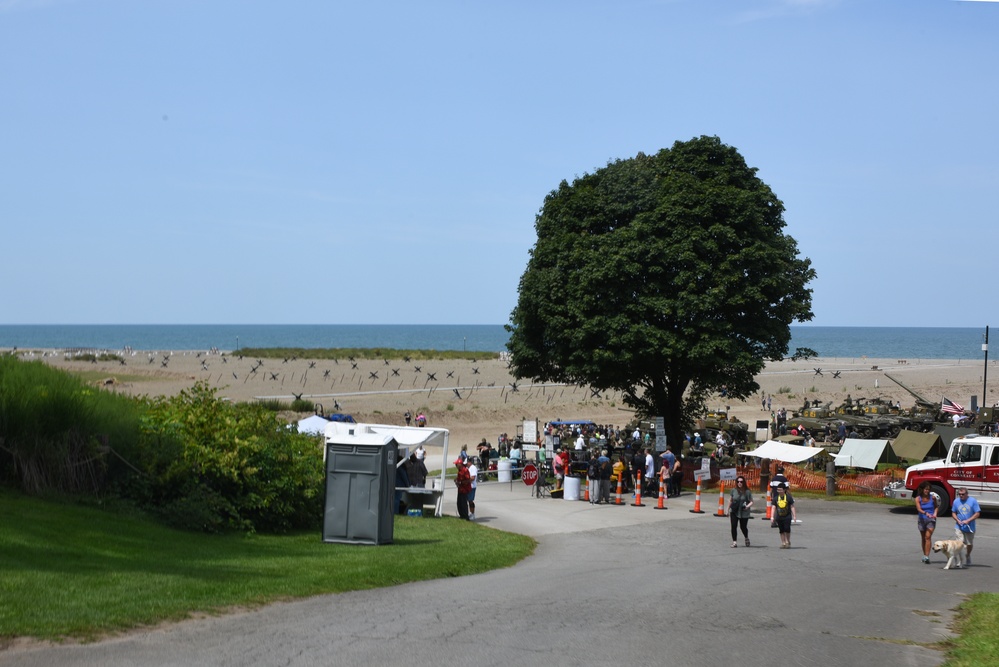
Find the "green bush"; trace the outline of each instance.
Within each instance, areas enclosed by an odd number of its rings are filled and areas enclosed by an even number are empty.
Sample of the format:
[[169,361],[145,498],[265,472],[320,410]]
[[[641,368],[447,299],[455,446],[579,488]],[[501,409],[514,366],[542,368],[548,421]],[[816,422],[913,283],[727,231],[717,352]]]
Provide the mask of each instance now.
[[315,438],[288,429],[275,413],[258,404],[232,404],[223,400],[203,382],[175,397],[151,399],[131,398],[92,387],[72,375],[36,361],[24,362],[10,354],[0,357],[0,480],[32,494],[59,493],[106,497],[114,494],[157,514],[168,525],[211,532],[234,531],[274,531],[317,528],[321,522],[323,480],[322,451]]
[[316,438],[289,430],[274,413],[257,404],[232,404],[218,398],[215,390],[202,382],[174,397],[153,400],[142,425],[141,458],[144,475],[133,479],[126,493],[159,512],[170,525],[213,532],[229,530],[272,531],[319,527],[322,515],[323,466]]

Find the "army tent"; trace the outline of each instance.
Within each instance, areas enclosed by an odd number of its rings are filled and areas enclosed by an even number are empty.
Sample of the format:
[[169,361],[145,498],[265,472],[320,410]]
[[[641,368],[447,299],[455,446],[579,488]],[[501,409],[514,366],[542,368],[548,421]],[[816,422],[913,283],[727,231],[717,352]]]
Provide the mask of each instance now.
[[878,463],[897,463],[897,457],[889,444],[888,440],[868,440],[847,438],[844,443],[839,453],[835,455],[834,461],[837,467],[848,467],[869,469],[873,470],[877,468]]
[[773,440],[769,440],[752,451],[738,452],[742,456],[749,456],[780,461],[786,463],[797,463],[808,459],[824,451],[824,448],[815,448],[783,443]]
[[944,458],[948,452],[941,436],[937,433],[924,433],[913,431],[903,430],[892,443],[892,448],[897,456],[913,462],[919,462],[929,459],[937,459]]

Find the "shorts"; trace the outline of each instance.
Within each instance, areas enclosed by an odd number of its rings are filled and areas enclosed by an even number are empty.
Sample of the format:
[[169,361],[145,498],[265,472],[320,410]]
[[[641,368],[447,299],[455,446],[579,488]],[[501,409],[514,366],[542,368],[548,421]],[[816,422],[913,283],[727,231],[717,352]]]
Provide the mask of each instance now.
[[473,502],[475,498],[476,492],[476,488],[472,488],[468,493],[467,495],[467,499],[469,502]]
[[791,515],[782,517],[780,516],[775,516],[775,522],[777,526],[780,533],[785,533],[790,534],[791,531],[792,519]]
[[917,521],[917,524],[919,532],[926,532],[927,530],[931,531],[935,530],[936,523],[936,519],[927,517],[923,514],[919,514]]
[[955,530],[956,535],[956,539],[962,539],[967,547],[973,546],[973,544],[975,533],[973,532],[965,532],[956,527]]

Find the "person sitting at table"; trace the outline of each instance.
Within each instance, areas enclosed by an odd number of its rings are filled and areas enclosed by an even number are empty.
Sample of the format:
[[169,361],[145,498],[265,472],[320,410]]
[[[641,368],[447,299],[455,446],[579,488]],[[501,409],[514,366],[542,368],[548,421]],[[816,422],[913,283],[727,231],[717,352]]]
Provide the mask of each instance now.
[[516,469],[520,467],[520,464],[522,457],[521,443],[518,441],[514,441],[509,457],[511,459],[513,467]]

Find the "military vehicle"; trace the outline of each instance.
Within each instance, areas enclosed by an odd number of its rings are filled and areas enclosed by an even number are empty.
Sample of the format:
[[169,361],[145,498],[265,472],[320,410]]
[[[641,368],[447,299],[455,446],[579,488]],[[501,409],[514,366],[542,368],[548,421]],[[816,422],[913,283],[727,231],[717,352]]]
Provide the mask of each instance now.
[[723,431],[734,441],[738,443],[745,443],[748,439],[749,425],[741,421],[733,415],[730,419],[727,410],[711,410],[698,423],[698,427],[706,432],[708,437],[704,438],[705,442],[712,441],[716,438],[719,431]]
[[802,425],[812,433],[822,433],[828,424],[833,433],[837,431],[841,422],[847,425],[848,430],[855,433],[864,439],[887,438],[895,437],[903,428],[903,421],[891,415],[882,415],[876,411],[867,412],[864,408],[867,404],[867,399],[856,400],[849,398],[837,408],[831,407],[831,401],[824,404],[817,400],[810,402],[806,400],[805,404],[788,419],[788,429],[795,425]]
[[872,399],[861,398],[852,399],[848,396],[846,401],[833,411],[838,415],[853,417],[861,419],[857,424],[867,429],[872,426],[877,430],[876,435],[870,437],[892,438],[897,437],[902,430],[922,430],[922,423],[914,421],[898,407],[879,397]]
[[[941,410],[939,402],[930,401],[919,394],[896,378],[885,372],[884,376],[897,384],[915,398],[915,405],[907,413],[910,425],[909,430],[925,432],[931,432],[939,425],[945,424],[952,425],[952,416]],[[966,410],[965,413],[975,417]]]
[[991,435],[996,433],[996,430],[999,425],[999,406],[995,407],[985,407],[981,408],[977,421],[978,423],[977,430],[980,435]]

